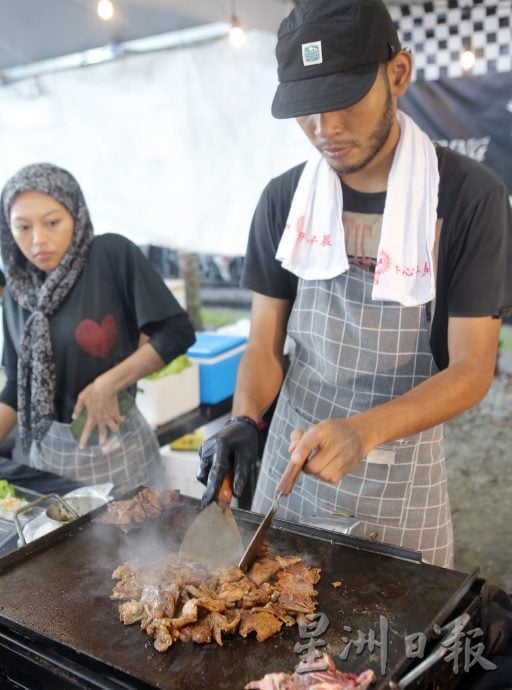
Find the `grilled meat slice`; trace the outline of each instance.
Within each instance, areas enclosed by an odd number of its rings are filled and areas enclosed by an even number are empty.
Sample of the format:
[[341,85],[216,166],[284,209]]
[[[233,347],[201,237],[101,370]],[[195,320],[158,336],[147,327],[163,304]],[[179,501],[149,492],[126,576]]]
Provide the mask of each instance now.
[[138,494],[140,498],[146,517],[150,519],[157,519],[166,510],[180,503],[181,499],[181,495],[179,490],[159,490],[145,486]]
[[164,613],[167,617],[171,618],[175,615],[176,609],[181,593],[181,589],[176,583],[172,582],[162,586],[162,591],[165,598]]
[[247,637],[250,632],[256,632],[257,641],[262,642],[277,633],[282,628],[282,622],[274,615],[270,609],[258,608],[243,613],[239,628],[239,634],[243,637]]
[[198,612],[197,599],[193,598],[187,601],[184,605],[181,612],[181,616],[176,618],[171,619],[171,624],[174,629],[178,629],[195,622],[198,620]]
[[282,571],[277,574],[278,581],[277,588],[280,592],[278,603],[285,608],[288,612],[305,613],[313,613],[316,608],[316,596],[317,592],[313,587],[311,583],[305,580],[299,575],[295,575],[291,572],[287,571]]
[[164,509],[169,508],[180,503],[181,497],[180,491],[177,489],[165,489],[159,491],[160,497],[160,501]]
[[[300,559],[286,566],[286,571],[294,576],[299,578],[313,585],[319,581],[320,577],[320,568],[314,568],[306,566],[303,562],[299,562]],[[276,559],[280,557],[276,557]]]
[[136,577],[133,576],[119,581],[114,588],[111,597],[113,599],[138,599],[141,593],[143,585],[140,582]]
[[283,569],[290,569],[293,565],[301,562],[301,557],[297,556],[283,556],[276,554],[274,558],[279,565]]
[[118,525],[122,531],[127,532],[134,528],[138,527],[147,519],[156,519],[161,516],[164,510],[179,503],[180,497],[179,491],[164,490],[160,491],[149,487],[145,487],[130,499],[113,501],[109,502],[105,511],[93,518],[93,522]]
[[236,582],[240,581],[244,576],[244,572],[237,567],[233,566],[222,570],[219,577],[219,582],[221,585],[225,583]]
[[299,622],[299,616],[295,617],[288,613],[285,608],[274,602],[268,602],[264,608],[269,610],[283,623],[288,627],[294,625]]
[[266,556],[255,561],[249,570],[247,577],[257,585],[259,585],[267,581],[282,568],[275,557]]
[[225,614],[215,612],[209,613],[206,619],[211,630],[215,641],[219,646],[223,646],[222,635],[223,632],[230,633],[236,631],[241,619],[241,613],[236,610]]
[[216,612],[223,613],[226,609],[226,603],[224,600],[213,597],[202,597],[197,599],[197,606],[210,612]]
[[192,641],[198,644],[206,644],[211,642],[212,638],[212,632],[206,616],[196,622],[188,625],[179,630],[179,634],[180,640],[185,642],[188,641]]
[[154,634],[154,647],[157,651],[162,652],[166,652],[173,643],[173,636],[168,627],[163,624],[161,624],[156,627]]
[[126,579],[134,575],[138,569],[140,565],[138,561],[128,561],[116,568],[112,574],[113,579],[121,580]]
[[259,587],[246,577],[242,577],[239,582],[226,582],[221,584],[216,594],[218,598],[224,600],[228,603],[235,604],[244,609],[250,609],[256,606],[262,606],[269,602],[272,592],[272,586],[268,583],[264,583]]
[[151,584],[146,584],[142,590],[140,598],[140,602],[143,604],[146,614],[154,618],[160,618],[164,616],[164,612],[167,602],[167,598],[162,590],[157,585]]
[[270,600],[272,589],[266,582],[260,587],[256,587],[254,586],[249,590],[245,592],[240,606],[244,609],[252,609],[255,607],[263,606],[269,602]]
[[126,625],[130,625],[141,620],[144,614],[144,606],[140,601],[134,600],[129,601],[125,602],[119,606],[120,620]]
[[223,600],[228,604],[234,604],[241,601],[244,596],[244,590],[241,582],[224,582],[220,587],[218,591],[218,597]]

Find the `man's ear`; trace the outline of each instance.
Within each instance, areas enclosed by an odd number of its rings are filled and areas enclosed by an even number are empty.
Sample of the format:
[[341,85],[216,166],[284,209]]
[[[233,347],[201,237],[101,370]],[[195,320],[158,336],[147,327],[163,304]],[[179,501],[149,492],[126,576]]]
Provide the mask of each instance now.
[[406,91],[410,82],[412,74],[412,57],[409,51],[401,50],[386,64],[388,77],[391,90],[394,96],[398,97],[403,95]]

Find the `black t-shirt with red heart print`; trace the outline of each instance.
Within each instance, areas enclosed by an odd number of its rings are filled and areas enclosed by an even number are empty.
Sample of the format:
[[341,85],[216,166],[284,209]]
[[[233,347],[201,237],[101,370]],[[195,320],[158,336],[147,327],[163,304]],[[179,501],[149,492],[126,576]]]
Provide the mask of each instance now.
[[[124,237],[114,234],[95,236],[83,270],[69,294],[56,313],[49,317],[52,343],[56,368],[57,389],[55,414],[58,421],[68,423],[79,393],[98,376],[122,361],[137,349],[141,331],[148,334],[153,345],[166,362],[185,352],[194,339],[193,332],[184,311],[152,265],[137,246]],[[17,363],[21,330],[29,314],[14,300],[7,287],[3,304],[4,336],[3,364],[8,381],[0,396],[0,401],[16,409],[16,389]]]

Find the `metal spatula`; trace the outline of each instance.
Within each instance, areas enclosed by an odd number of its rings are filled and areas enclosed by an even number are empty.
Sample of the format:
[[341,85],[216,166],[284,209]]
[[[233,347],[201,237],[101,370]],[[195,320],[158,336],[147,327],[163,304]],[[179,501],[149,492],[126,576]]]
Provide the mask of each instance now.
[[243,552],[243,547],[240,532],[230,507],[233,494],[232,487],[231,472],[224,479],[219,491],[217,498],[201,511],[188,528],[180,548],[180,555],[187,559],[206,563],[217,566],[237,565]]
[[238,567],[242,570],[246,571],[254,561],[256,557],[277,509],[280,500],[283,495],[287,495],[291,492],[307,458],[301,463],[289,462],[285,470],[277,487],[274,499],[272,504],[259,526],[238,563]]

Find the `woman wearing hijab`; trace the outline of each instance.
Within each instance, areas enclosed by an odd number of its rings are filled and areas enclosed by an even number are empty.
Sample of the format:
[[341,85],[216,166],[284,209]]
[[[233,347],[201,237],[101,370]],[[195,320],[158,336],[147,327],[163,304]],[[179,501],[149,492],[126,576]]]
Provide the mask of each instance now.
[[[120,410],[118,394],[129,400],[126,391],[135,396],[136,381],[184,353],[194,341],[194,331],[188,317],[142,252],[127,239],[115,234],[95,235],[80,185],[69,172],[51,164],[42,163],[21,168],[5,185],[0,200],[0,243],[7,285],[4,297],[4,365],[8,381],[0,394],[0,441],[18,423],[22,446],[34,467],[86,483],[113,482],[116,495],[142,484],[161,484],[161,462],[157,438],[135,405]],[[70,422],[85,416],[83,429],[75,436]]]

